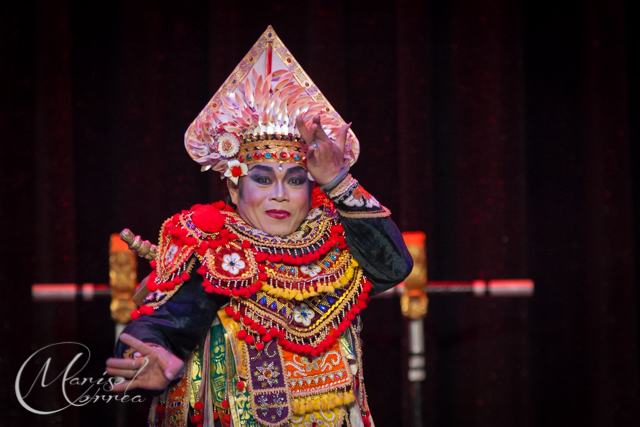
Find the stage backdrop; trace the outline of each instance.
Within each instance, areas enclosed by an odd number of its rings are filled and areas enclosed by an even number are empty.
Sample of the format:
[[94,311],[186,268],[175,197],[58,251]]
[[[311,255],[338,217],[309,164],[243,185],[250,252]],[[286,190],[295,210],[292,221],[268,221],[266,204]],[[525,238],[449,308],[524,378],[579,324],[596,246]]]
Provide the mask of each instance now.
[[[638,425],[638,302],[636,291],[638,188],[634,199],[633,177],[638,175],[638,116],[638,68],[631,60],[640,55],[638,26],[622,1],[479,0],[475,1],[322,1],[204,2],[27,0],[0,5],[0,174],[0,222],[3,226],[0,267],[2,334],[0,358],[2,425],[144,426],[146,404],[92,404],[46,416],[34,416],[19,405],[12,386],[20,366],[35,350],[57,341],[78,341],[92,348],[90,374],[99,377],[114,341],[107,299],[51,303],[32,302],[29,289],[32,283],[108,283],[108,235],[127,227],[153,241],[164,218],[193,204],[217,200],[225,194],[217,174],[202,174],[183,149],[183,132],[269,23],[361,139],[362,155],[352,172],[369,191],[390,208],[400,229],[426,232],[430,280],[532,278],[536,294],[530,298],[432,297],[426,323],[427,375],[423,393],[424,426],[605,426]],[[364,315],[365,375],[377,426],[408,426],[403,327],[398,300],[374,300]],[[61,405],[51,393],[41,401]]]

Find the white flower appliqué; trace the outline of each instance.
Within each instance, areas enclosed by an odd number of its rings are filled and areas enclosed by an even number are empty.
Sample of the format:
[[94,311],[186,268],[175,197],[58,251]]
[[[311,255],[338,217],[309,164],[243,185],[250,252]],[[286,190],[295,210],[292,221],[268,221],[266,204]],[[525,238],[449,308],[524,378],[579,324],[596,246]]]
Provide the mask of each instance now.
[[309,264],[309,266],[304,266],[300,267],[300,271],[304,274],[309,275],[307,276],[313,277],[317,276],[322,270],[320,267],[312,263],[313,264]]
[[247,175],[248,171],[247,165],[238,161],[234,159],[227,163],[227,169],[223,175],[228,178],[237,184],[239,177]]
[[328,425],[323,419],[319,418],[317,418],[315,413],[312,413],[309,417],[307,421],[304,422],[304,427],[320,427]]
[[179,248],[175,245],[172,244],[166,252],[164,261],[166,265],[167,264],[174,260],[174,258],[177,253]]
[[234,156],[238,153],[240,147],[240,143],[239,139],[235,134],[231,133],[224,133],[217,138],[218,150],[221,156],[226,158],[230,158]]
[[312,319],[315,317],[315,313],[305,304],[300,304],[300,306],[295,307],[293,311],[293,317],[295,321],[302,324],[306,326],[310,325]]
[[223,256],[222,268],[226,271],[233,275],[237,275],[240,271],[245,268],[245,263],[237,253],[228,254]]

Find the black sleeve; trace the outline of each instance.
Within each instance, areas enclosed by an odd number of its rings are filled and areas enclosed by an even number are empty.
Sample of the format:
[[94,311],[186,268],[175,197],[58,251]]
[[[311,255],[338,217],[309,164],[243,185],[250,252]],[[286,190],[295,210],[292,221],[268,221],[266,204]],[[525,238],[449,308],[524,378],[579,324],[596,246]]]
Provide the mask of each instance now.
[[342,217],[341,222],[345,230],[345,239],[350,251],[362,267],[372,284],[371,296],[380,293],[402,282],[409,274],[413,267],[413,261],[405,244],[401,233],[390,217],[366,218],[354,218]]
[[341,222],[345,230],[345,240],[350,250],[363,269],[372,284],[371,296],[380,293],[402,282],[410,273],[413,267],[413,260],[405,244],[401,233],[390,217],[391,213],[372,196],[361,187],[357,181],[349,173],[336,185],[320,187],[332,201],[340,216]]
[[[146,343],[153,343],[161,346],[168,350],[181,359],[186,359],[196,346],[201,343],[210,327],[219,308],[228,302],[229,298],[220,295],[205,293],[202,287],[203,277],[195,271],[200,264],[196,263],[190,279],[181,285],[174,295],[152,314],[141,317],[133,321],[125,327],[124,332]],[[118,340],[115,347],[115,356],[121,359],[129,346]]]

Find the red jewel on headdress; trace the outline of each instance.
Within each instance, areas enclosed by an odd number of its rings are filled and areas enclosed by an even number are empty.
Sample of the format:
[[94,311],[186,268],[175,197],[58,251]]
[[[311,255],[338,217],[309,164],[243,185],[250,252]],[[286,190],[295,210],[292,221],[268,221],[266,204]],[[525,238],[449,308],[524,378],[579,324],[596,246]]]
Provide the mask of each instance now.
[[284,152],[281,152],[280,155],[281,158],[286,159],[288,157],[288,153]]

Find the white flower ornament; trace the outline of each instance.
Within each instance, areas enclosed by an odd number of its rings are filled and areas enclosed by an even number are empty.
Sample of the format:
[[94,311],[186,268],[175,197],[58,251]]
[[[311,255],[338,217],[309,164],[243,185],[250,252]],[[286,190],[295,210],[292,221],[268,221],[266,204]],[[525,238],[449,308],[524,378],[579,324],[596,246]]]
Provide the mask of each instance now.
[[228,254],[223,256],[222,268],[226,271],[233,275],[237,275],[240,271],[245,268],[245,263],[237,253]]
[[224,133],[217,138],[218,149],[218,153],[223,157],[227,158],[231,158],[235,156],[238,152],[240,147],[240,140],[236,134],[232,133]]
[[293,313],[293,317],[296,322],[301,323],[306,326],[310,326],[311,320],[315,317],[315,313],[305,304],[301,304],[301,305],[294,308]]
[[227,169],[223,176],[228,178],[234,182],[236,185],[240,176],[246,176],[248,172],[248,168],[246,164],[240,162],[234,159],[227,163]]
[[309,266],[302,266],[300,269],[301,272],[311,277],[314,277],[321,273],[322,269],[318,266],[314,264],[309,264]]
[[304,426],[305,427],[320,427],[325,426],[327,425],[323,419],[319,418],[316,417],[315,413],[312,413],[309,417],[307,421],[305,421]]

